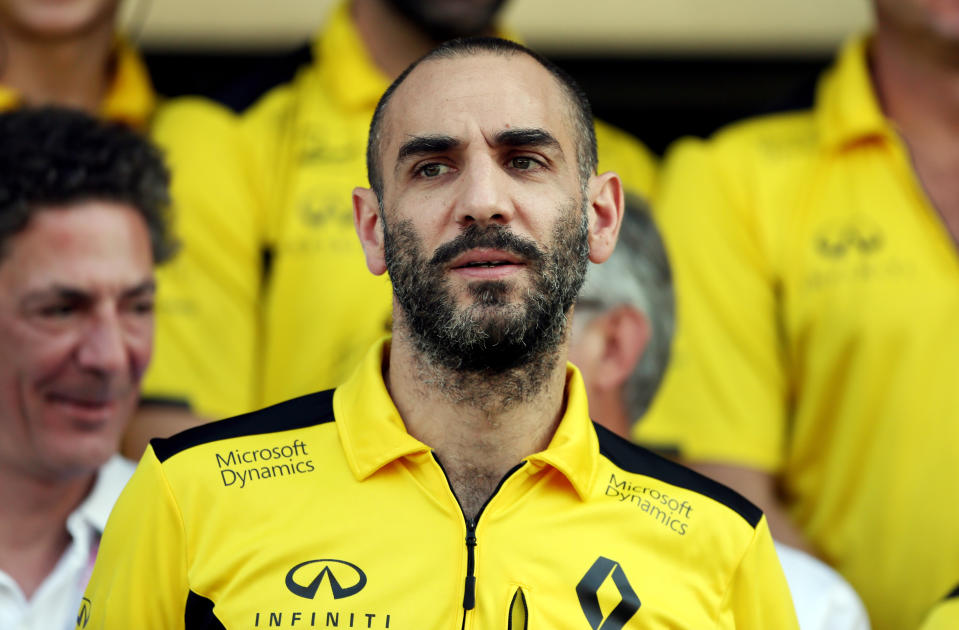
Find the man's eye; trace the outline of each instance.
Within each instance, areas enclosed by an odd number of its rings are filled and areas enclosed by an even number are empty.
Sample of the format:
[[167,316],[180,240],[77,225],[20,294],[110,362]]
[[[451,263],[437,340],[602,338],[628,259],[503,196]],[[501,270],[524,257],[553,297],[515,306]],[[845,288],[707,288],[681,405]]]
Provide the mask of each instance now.
[[139,300],[131,303],[129,309],[136,314],[150,314],[154,312],[154,301],[152,300]]
[[54,304],[41,308],[39,311],[40,315],[47,318],[62,318],[70,316],[77,312],[77,307],[73,304]]
[[441,163],[428,163],[419,167],[416,172],[420,176],[428,178],[434,178],[449,172],[451,166]]
[[531,157],[520,156],[518,157],[511,158],[510,162],[510,166],[518,170],[530,170],[539,166],[539,162]]

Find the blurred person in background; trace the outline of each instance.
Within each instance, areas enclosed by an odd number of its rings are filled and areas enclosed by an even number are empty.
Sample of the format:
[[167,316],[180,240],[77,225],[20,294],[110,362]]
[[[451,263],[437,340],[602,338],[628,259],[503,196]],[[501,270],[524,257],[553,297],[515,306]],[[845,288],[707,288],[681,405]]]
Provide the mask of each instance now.
[[[244,150],[220,149],[217,160],[231,160],[237,172],[235,183],[246,187],[247,202],[203,206],[211,211],[182,213],[179,233],[185,248],[176,262],[163,272],[158,300],[157,352],[144,386],[148,401],[145,412],[156,416],[152,434],[165,435],[181,425],[172,420],[187,406],[200,417],[217,418],[240,413],[298,395],[339,384],[350,373],[371,342],[390,330],[390,287],[387,279],[368,275],[352,226],[351,189],[366,183],[365,149],[369,123],[377,100],[400,71],[447,38],[504,32],[495,22],[504,0],[474,0],[453,3],[440,0],[354,0],[337,5],[312,43],[277,66],[255,74],[227,99],[242,115]],[[645,147],[626,133],[599,122],[597,129],[601,169],[615,168],[628,188],[646,196],[652,192],[655,161]],[[130,450],[138,455],[146,440]]]
[[623,223],[616,249],[608,261],[601,266],[591,265],[584,285],[577,300],[569,359],[583,371],[592,418],[624,438],[629,438],[634,424],[646,413],[659,387],[668,362],[675,323],[673,284],[664,246],[645,202],[634,194],[627,194]]
[[168,204],[168,176],[158,152],[136,133],[118,124],[104,124],[74,110],[26,108],[0,115],[0,627],[13,630],[58,630],[72,627],[109,512],[133,470],[133,464],[117,455],[121,434],[137,406],[140,380],[150,357],[153,325],[154,267],[172,252],[164,217]]
[[[628,195],[616,250],[603,265],[591,265],[577,300],[572,326],[569,360],[580,368],[586,388],[591,419],[628,438],[634,423],[640,422],[658,390],[668,362],[675,320],[672,278],[664,245],[644,201]],[[860,599],[850,585],[829,566],[806,553],[777,542],[776,550],[788,583],[799,621],[800,630],[869,630],[868,616]]]
[[[254,230],[242,209],[249,199],[236,171],[223,163],[222,154],[237,154],[235,120],[231,113],[199,98],[160,102],[139,53],[115,29],[120,0],[0,0],[0,112],[24,106],[52,104],[75,108],[109,120],[121,122],[150,135],[165,151],[174,174],[171,189],[181,216],[191,215],[196,218],[176,226],[177,231],[186,230],[181,240],[187,244],[185,260],[176,265],[176,272],[159,271],[190,278],[192,288],[214,298],[223,294],[236,295],[234,277],[239,274],[242,260],[227,256],[215,259],[199,254],[202,265],[195,264],[193,232],[214,233],[220,242],[239,243]],[[144,440],[153,435],[154,417],[141,411],[125,440],[138,446],[128,449],[136,458]],[[236,304],[225,300],[217,303],[219,322],[245,322],[253,306],[244,304],[242,315],[236,312]],[[194,423],[187,413],[161,414],[163,430],[170,434]],[[173,299],[163,301],[167,309],[174,312],[191,306]],[[233,363],[229,344],[222,353]],[[211,225],[206,218],[226,219]],[[237,332],[238,323],[229,332]]]
[[66,0],[58,2],[41,2],[34,0],[0,0],[0,111],[26,105],[54,104],[72,107],[144,130],[155,110],[156,98],[146,69],[137,52],[114,30],[119,0]]
[[669,153],[657,194],[656,217],[665,237],[677,284],[677,339],[658,402],[634,433],[641,443],[675,451],[701,471],[739,490],[765,510],[776,539],[815,553],[840,571],[861,595],[877,630],[914,630],[932,603],[953,585],[959,560],[959,474],[959,325],[959,177],[959,3],[921,0],[875,0],[876,28],[870,36],[852,38],[820,81],[813,109],[753,119],[724,129],[709,141],[681,140]]

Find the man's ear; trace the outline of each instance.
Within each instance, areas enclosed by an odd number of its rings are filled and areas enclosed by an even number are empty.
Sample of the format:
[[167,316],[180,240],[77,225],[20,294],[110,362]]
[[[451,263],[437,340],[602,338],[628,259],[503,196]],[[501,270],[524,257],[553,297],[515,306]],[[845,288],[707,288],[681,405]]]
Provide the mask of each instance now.
[[595,382],[597,387],[618,392],[624,385],[637,366],[650,339],[651,329],[648,318],[637,308],[625,304],[613,308],[597,318],[597,324],[601,327],[603,338],[601,358],[597,363],[598,367]]
[[352,199],[353,203],[353,215],[354,225],[364,251],[368,269],[375,275],[381,275],[386,272],[382,219],[379,212],[378,198],[372,189],[357,186],[353,191]]
[[621,225],[624,209],[624,196],[621,180],[617,174],[611,171],[591,177],[589,189],[589,234],[590,260],[595,263],[601,263],[608,259],[614,248]]

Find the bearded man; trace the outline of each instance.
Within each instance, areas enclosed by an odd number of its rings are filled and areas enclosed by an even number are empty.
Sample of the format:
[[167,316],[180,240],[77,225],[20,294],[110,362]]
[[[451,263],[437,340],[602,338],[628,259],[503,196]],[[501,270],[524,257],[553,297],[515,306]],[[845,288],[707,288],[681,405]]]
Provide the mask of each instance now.
[[111,518],[86,601],[87,628],[241,628],[301,626],[388,628],[796,628],[795,614],[763,514],[736,493],[639,448],[590,423],[584,386],[577,370],[566,362],[570,316],[589,261],[601,264],[613,251],[623,213],[623,192],[616,173],[596,174],[596,145],[589,104],[563,71],[520,46],[500,39],[473,39],[445,44],[403,72],[380,100],[371,126],[367,155],[370,187],[353,190],[354,222],[371,272],[389,272],[393,287],[394,337],[377,343],[351,378],[335,390],[301,397],[261,411],[189,430],[170,439],[154,440]]

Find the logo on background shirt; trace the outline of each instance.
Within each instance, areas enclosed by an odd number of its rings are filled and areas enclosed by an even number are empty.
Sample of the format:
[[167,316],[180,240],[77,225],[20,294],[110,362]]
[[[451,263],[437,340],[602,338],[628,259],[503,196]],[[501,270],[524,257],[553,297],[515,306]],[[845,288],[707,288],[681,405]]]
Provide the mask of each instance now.
[[858,254],[864,256],[872,255],[882,249],[885,240],[884,235],[879,225],[872,218],[862,215],[857,215],[819,227],[814,237],[814,246],[816,251],[824,257],[837,260],[842,259],[852,254]]
[[321,586],[326,583],[334,599],[346,598],[360,592],[366,584],[367,578],[364,572],[356,565],[342,560],[332,559],[317,559],[304,562],[295,566],[286,574],[285,583],[289,591],[295,595],[307,599],[314,599]]
[[87,627],[91,616],[92,603],[87,597],[82,598],[76,621],[76,630],[81,630]]
[[[642,603],[630,584],[620,564],[608,558],[600,556],[589,569],[576,587],[577,596],[585,616],[593,630],[620,630],[640,608]],[[619,600],[610,610],[609,614],[604,617],[599,601],[599,591],[609,579],[618,592]]]

